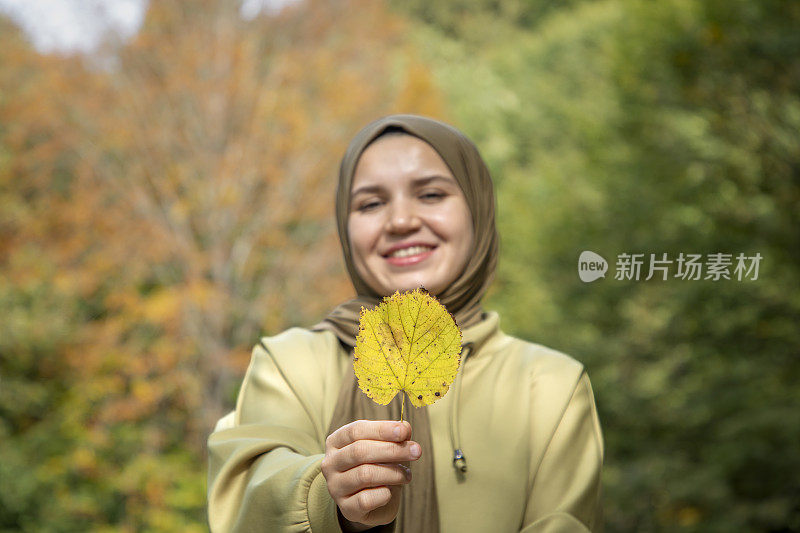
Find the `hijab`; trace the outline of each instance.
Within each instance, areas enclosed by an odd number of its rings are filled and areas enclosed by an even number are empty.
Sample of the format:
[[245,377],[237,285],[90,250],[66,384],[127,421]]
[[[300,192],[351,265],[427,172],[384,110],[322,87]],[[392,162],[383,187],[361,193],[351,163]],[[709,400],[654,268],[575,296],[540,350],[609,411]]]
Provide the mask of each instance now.
[[[447,164],[464,195],[471,214],[475,238],[468,262],[458,277],[446,289],[436,296],[454,317],[460,328],[472,326],[483,319],[481,300],[493,278],[496,265],[499,240],[495,225],[495,205],[493,185],[488,169],[474,144],[460,130],[441,122],[417,115],[391,115],[372,122],[359,131],[349,145],[340,164],[336,203],[337,227],[347,271],[358,296],[337,306],[320,322],[310,329],[332,331],[352,357],[352,350],[355,345],[361,307],[371,308],[377,305],[385,295],[378,293],[363,280],[353,262],[348,233],[348,218],[350,210],[351,187],[358,160],[366,148],[384,133],[401,132],[414,136],[428,143]],[[412,437],[424,449],[421,458],[410,463],[413,481],[401,493],[401,502],[396,521],[386,529],[393,529],[398,533],[438,533],[439,525],[435,486],[431,433],[427,407],[406,410],[413,433]],[[399,420],[401,392],[386,406],[378,405],[359,390],[353,371],[346,373],[328,431],[329,435],[346,424],[359,419],[380,420]]]

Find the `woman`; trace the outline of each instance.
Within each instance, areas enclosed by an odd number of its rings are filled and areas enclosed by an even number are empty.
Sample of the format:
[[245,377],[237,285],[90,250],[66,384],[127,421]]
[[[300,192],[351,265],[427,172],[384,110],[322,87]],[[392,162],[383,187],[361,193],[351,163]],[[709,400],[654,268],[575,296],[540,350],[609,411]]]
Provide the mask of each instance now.
[[[312,329],[292,328],[277,336],[265,338],[256,347],[234,411],[221,420],[209,440],[209,519],[212,531],[362,531],[379,525],[376,530],[411,532],[513,532],[600,531],[599,500],[603,444],[590,384],[582,365],[562,353],[503,334],[496,311],[483,312],[480,302],[495,272],[498,242],[494,219],[494,193],[489,173],[475,146],[459,131],[440,122],[412,115],[394,115],[370,123],[353,139],[341,163],[336,203],[337,223],[347,269],[359,297],[341,304]],[[449,393],[431,406],[408,410],[408,423],[399,424],[400,394],[388,406],[379,406],[359,391],[351,364],[360,308],[376,305],[384,295],[421,286],[436,296],[455,317],[463,333],[462,365]]]

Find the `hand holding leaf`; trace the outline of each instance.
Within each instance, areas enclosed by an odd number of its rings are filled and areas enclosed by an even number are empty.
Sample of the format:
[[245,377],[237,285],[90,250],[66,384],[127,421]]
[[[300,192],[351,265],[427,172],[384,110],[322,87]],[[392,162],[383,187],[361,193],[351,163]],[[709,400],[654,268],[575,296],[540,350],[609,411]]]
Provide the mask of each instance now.
[[[408,394],[413,405],[417,407],[429,405],[444,396],[457,373],[460,361],[462,335],[453,317],[439,301],[421,288],[402,293],[398,291],[384,299],[375,309],[369,310],[362,308],[354,355],[354,368],[360,389],[377,403],[383,405],[388,404],[398,392],[403,391]],[[405,398],[404,394],[401,410],[401,422],[403,418]]]

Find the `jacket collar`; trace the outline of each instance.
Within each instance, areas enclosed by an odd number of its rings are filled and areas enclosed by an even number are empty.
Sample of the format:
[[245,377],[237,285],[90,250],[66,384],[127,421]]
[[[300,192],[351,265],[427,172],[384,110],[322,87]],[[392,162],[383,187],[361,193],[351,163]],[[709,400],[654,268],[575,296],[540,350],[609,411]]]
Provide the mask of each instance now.
[[495,311],[485,311],[483,314],[483,319],[475,325],[462,329],[462,346],[469,344],[473,344],[473,349],[470,355],[471,357],[475,354],[480,353],[483,346],[493,337],[500,334],[499,323],[499,314]]

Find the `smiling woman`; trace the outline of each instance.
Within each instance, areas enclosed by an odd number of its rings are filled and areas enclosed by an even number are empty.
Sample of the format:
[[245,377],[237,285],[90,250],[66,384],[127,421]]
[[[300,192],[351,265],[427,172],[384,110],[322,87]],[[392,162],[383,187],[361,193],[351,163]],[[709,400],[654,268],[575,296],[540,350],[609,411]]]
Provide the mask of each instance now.
[[[234,411],[219,421],[209,440],[209,520],[212,531],[389,531],[422,533],[451,532],[581,532],[601,530],[599,499],[603,444],[590,382],[582,365],[565,354],[502,333],[497,312],[483,310],[481,301],[494,275],[498,252],[493,185],[487,168],[473,143],[455,128],[429,118],[396,114],[370,123],[355,136],[341,162],[336,202],[337,224],[344,260],[358,297],[340,304],[313,328],[295,328],[258,342]],[[400,423],[401,396],[395,396],[387,406],[377,405],[359,390],[353,369],[353,351],[361,307],[371,307],[394,291],[422,286],[438,297],[462,329],[461,365],[450,393],[432,405],[409,410],[408,422]]]

